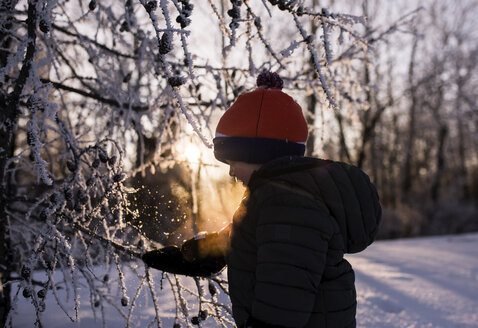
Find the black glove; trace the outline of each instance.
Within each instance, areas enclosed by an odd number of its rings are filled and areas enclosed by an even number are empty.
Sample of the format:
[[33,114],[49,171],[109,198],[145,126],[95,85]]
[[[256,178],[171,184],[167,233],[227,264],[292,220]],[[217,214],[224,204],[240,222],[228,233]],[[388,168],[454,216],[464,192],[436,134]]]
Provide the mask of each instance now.
[[287,327],[277,325],[269,324],[261,321],[252,317],[249,317],[244,327],[247,328],[285,328]]
[[147,265],[156,269],[176,274],[191,276],[195,276],[208,277],[218,273],[225,267],[225,253],[219,252],[216,245],[212,246],[217,240],[217,233],[211,234],[203,234],[185,242],[181,249],[175,246],[169,246],[143,254],[142,259]]
[[182,274],[187,274],[190,270],[188,263],[183,259],[182,254],[179,248],[175,246],[168,246],[166,247],[148,252],[142,255],[142,260],[149,266],[156,269],[168,272]]

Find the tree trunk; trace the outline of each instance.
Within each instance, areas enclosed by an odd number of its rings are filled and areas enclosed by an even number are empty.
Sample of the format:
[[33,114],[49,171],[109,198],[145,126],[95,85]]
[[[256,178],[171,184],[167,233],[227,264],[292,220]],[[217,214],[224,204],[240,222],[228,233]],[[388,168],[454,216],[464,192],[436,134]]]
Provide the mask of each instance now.
[[[470,193],[470,189],[468,183],[468,174],[466,164],[465,134],[463,121],[462,114],[463,116],[462,102],[464,95],[464,90],[468,77],[461,76],[459,73],[462,68],[459,61],[457,61],[455,72],[457,78],[456,82],[457,90],[457,94],[455,100],[455,109],[456,113],[458,113],[457,117],[458,119],[457,123],[458,127],[458,143],[459,165],[459,172],[460,178],[462,182],[462,199],[469,199]],[[470,67],[468,71],[473,71]],[[459,42],[460,47],[462,42]]]
[[393,144],[392,149],[389,155],[388,164],[388,178],[389,192],[388,201],[394,209],[396,207],[398,198],[397,195],[397,178],[395,168],[399,166],[398,164],[397,155],[399,151],[400,147],[400,135],[401,135],[399,126],[398,121],[398,116],[395,114],[392,121],[393,123]]
[[138,130],[137,136],[138,136],[136,153],[136,157],[135,168],[138,168],[148,163],[153,159],[155,154],[157,150],[157,145],[158,141],[156,137],[154,136],[150,138],[146,136],[139,131]]
[[312,95],[307,96],[306,103],[307,101],[307,112],[308,114],[306,119],[308,126],[313,128],[309,128],[310,133],[306,144],[306,156],[314,156],[314,152],[316,143],[316,134],[315,123],[316,109],[317,99],[314,93],[310,94]]
[[411,103],[409,109],[409,114],[408,137],[405,149],[405,154],[406,156],[403,171],[402,194],[402,198],[406,197],[411,189],[413,176],[412,171],[412,157],[414,154],[414,147],[416,131],[416,110],[418,101],[414,83],[414,75],[415,63],[418,40],[419,36],[417,31],[415,31],[414,39],[412,49],[409,67],[408,77],[410,93],[411,97]]
[[434,203],[438,201],[439,196],[439,192],[441,184],[441,178],[443,171],[445,162],[444,153],[444,146],[446,138],[448,133],[448,129],[446,125],[441,125],[438,135],[439,143],[438,147],[436,160],[437,170],[435,176],[434,182],[432,186],[431,193],[432,200]]
[[[11,295],[11,286],[7,283],[10,279],[12,258],[10,249],[10,242],[8,237],[7,214],[6,207],[8,203],[7,196],[9,192],[8,188],[3,187],[6,183],[2,177],[0,184],[0,228],[0,327],[5,327],[7,316],[11,306],[10,293]],[[2,173],[9,155],[4,152],[0,157],[0,167]],[[1,142],[0,143],[0,147],[4,147],[6,139],[3,139],[4,133],[0,133]],[[4,104],[1,103],[2,109]]]
[[[317,97],[313,91],[306,99],[307,107],[307,114],[306,118],[308,126],[313,128],[309,128],[310,133],[309,134],[306,145],[306,156],[313,156],[315,148],[316,142],[316,134],[315,123],[316,115]],[[315,35],[317,33],[318,25],[318,20],[314,19],[310,21],[311,35]],[[309,60],[310,66],[313,67],[314,63],[312,55]],[[315,8],[317,5],[317,0],[313,0],[312,8]]]
[[379,183],[379,169],[377,165],[376,147],[377,147],[376,141],[375,134],[374,134],[371,139],[369,145],[370,143],[370,163],[372,170],[371,175],[372,173],[373,182],[378,185]]
[[[4,173],[8,159],[13,156],[11,141],[12,127],[8,124],[5,129],[0,129],[0,163],[0,257],[0,327],[4,327],[11,304],[10,299],[11,288],[9,284],[4,284],[9,280],[11,259],[10,244],[8,238],[7,213],[6,208],[8,201],[7,196],[9,192],[8,179]],[[7,49],[9,49],[12,41],[11,37],[5,32],[12,28],[13,16],[9,16],[1,23],[0,36],[1,45],[0,54],[0,67],[5,67],[7,63],[8,53]],[[15,4],[10,1],[0,1],[0,10],[7,12],[13,10]],[[12,119],[11,114],[7,111],[2,110],[0,113],[0,121],[4,124]],[[2,92],[0,95],[0,108],[7,109],[7,98]]]
[[350,163],[352,162],[349,150],[348,149],[345,138],[345,134],[343,126],[343,121],[342,115],[340,111],[335,111],[335,117],[337,121],[339,127],[340,145],[340,160],[343,161]]
[[[362,137],[361,144],[358,153],[356,165],[360,168],[362,168],[364,164],[367,155],[366,150],[368,146],[373,140],[376,127],[381,118],[382,115],[387,107],[394,103],[390,94],[387,105],[380,103],[377,98],[377,92],[372,87],[372,74],[369,67],[367,56],[364,62],[364,84],[369,87],[365,89],[366,98],[365,100],[369,107],[364,113],[362,122],[363,126]],[[363,6],[363,15],[368,18],[369,12],[368,1],[364,1]],[[365,27],[365,35],[371,35],[372,29],[368,22]],[[373,144],[369,150],[374,151]],[[374,75],[378,76],[378,72]]]
[[466,157],[465,142],[464,129],[464,125],[460,116],[458,116],[458,140],[459,166],[460,178],[463,182],[462,192],[462,196],[465,200],[470,199],[470,188],[468,180],[468,171],[466,165]]
[[[0,131],[0,240],[0,279],[1,283],[0,292],[0,326],[4,327],[11,304],[10,295],[11,288],[8,283],[12,271],[14,262],[12,258],[9,236],[8,225],[9,218],[7,207],[9,203],[9,199],[13,192],[9,175],[6,171],[9,160],[13,157],[14,151],[14,137],[18,119],[20,97],[22,93],[31,69],[31,63],[34,57],[36,41],[36,2],[29,1],[28,6],[28,16],[27,20],[29,41],[28,41],[26,54],[20,71],[11,94],[0,94],[0,121],[3,122],[3,127]],[[7,30],[2,30],[0,35],[2,46],[9,46],[12,41],[8,33],[8,29],[12,27],[12,22],[14,19],[13,14],[7,18],[5,22],[0,25]],[[2,1],[0,4],[0,9],[6,13],[13,12],[16,2],[14,1]],[[0,50],[1,66],[6,65],[6,61],[8,50]]]

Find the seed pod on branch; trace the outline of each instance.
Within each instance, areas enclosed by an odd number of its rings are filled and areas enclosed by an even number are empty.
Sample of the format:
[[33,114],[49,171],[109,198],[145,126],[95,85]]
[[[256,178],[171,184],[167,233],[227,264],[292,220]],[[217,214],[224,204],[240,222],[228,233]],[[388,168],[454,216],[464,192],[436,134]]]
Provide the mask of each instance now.
[[262,28],[261,19],[260,17],[256,17],[254,20],[254,24],[258,30],[261,30]]
[[149,13],[153,11],[157,8],[157,1],[151,0],[153,1],[148,1],[145,6],[146,11]]
[[48,23],[43,19],[41,20],[40,21],[39,26],[40,30],[44,33],[48,33],[50,31],[50,27]]
[[69,160],[68,160],[66,164],[68,168],[71,172],[75,172],[76,171],[78,167],[75,161]]
[[37,293],[38,298],[42,299],[45,298],[46,294],[46,290],[44,289],[40,289]]
[[122,297],[121,300],[121,305],[124,307],[128,306],[129,302],[129,299],[126,297]]
[[123,181],[126,177],[127,176],[123,173],[118,173],[113,176],[113,181],[115,182],[119,182]]
[[198,316],[193,316],[191,319],[191,323],[194,325],[199,325],[200,321]]
[[30,267],[23,265],[21,271],[21,275],[23,279],[27,280],[29,279],[31,275],[31,271]]
[[97,158],[95,158],[92,163],[92,167],[94,168],[98,168],[100,163],[100,160]]
[[131,80],[132,74],[132,72],[127,73],[123,78],[123,82],[122,80],[123,83],[127,83]]
[[30,288],[29,287],[25,287],[23,290],[22,294],[24,298],[28,298],[32,296],[32,292]]
[[208,287],[209,293],[212,295],[210,296],[214,296],[217,292],[217,290],[216,287],[212,284],[214,283],[210,282],[208,283]]
[[72,200],[73,196],[73,191],[70,189],[68,188],[64,190],[64,194],[65,198],[67,201]]
[[100,158],[101,162],[106,163],[108,161],[108,157],[106,153],[107,152],[101,151],[99,153],[99,160]]
[[159,46],[159,50],[160,54],[164,55],[168,53],[173,49],[172,42],[172,33],[170,32],[164,32],[160,40]]
[[186,28],[191,22],[191,20],[183,15],[184,14],[179,14],[181,15],[177,16],[176,21],[177,22],[179,23],[182,29]]
[[120,27],[120,32],[126,32],[124,31],[128,32],[130,31],[130,27],[127,21],[123,21]]
[[112,156],[108,159],[108,163],[110,166],[114,166],[116,164],[117,158],[114,154],[113,156]]
[[168,83],[173,87],[178,87],[184,84],[185,84],[186,80],[184,77],[178,76],[175,76],[168,78]]
[[233,6],[233,8],[228,10],[227,13],[231,18],[236,19],[240,19],[241,15],[240,10],[240,8],[236,6]]

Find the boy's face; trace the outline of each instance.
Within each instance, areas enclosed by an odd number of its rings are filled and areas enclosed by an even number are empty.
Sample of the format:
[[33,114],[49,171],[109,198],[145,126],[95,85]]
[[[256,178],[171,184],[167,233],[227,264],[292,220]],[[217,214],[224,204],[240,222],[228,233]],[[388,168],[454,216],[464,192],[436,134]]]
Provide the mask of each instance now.
[[243,162],[235,161],[227,161],[227,162],[230,166],[229,175],[236,178],[242,182],[244,186],[247,186],[251,176],[253,172],[259,169],[261,165],[262,164],[255,164]]

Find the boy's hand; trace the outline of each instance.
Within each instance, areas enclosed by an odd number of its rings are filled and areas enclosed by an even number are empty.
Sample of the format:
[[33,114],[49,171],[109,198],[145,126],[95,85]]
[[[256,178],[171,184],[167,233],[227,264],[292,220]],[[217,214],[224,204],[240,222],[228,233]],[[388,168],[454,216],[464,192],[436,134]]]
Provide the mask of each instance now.
[[181,249],[175,246],[169,246],[156,250],[151,251],[146,253],[142,256],[142,260],[149,266],[162,271],[190,276],[196,276],[207,277],[219,273],[225,266],[225,259],[223,254],[211,254],[213,253],[199,255],[199,240],[194,238],[185,242],[185,243]]
[[175,246],[169,246],[148,252],[142,255],[142,260],[149,266],[161,270],[165,271],[170,272],[177,270],[181,265],[183,261],[181,252],[179,248]]
[[274,325],[263,322],[252,317],[251,318],[250,316],[245,325],[245,328],[287,328],[283,326]]

